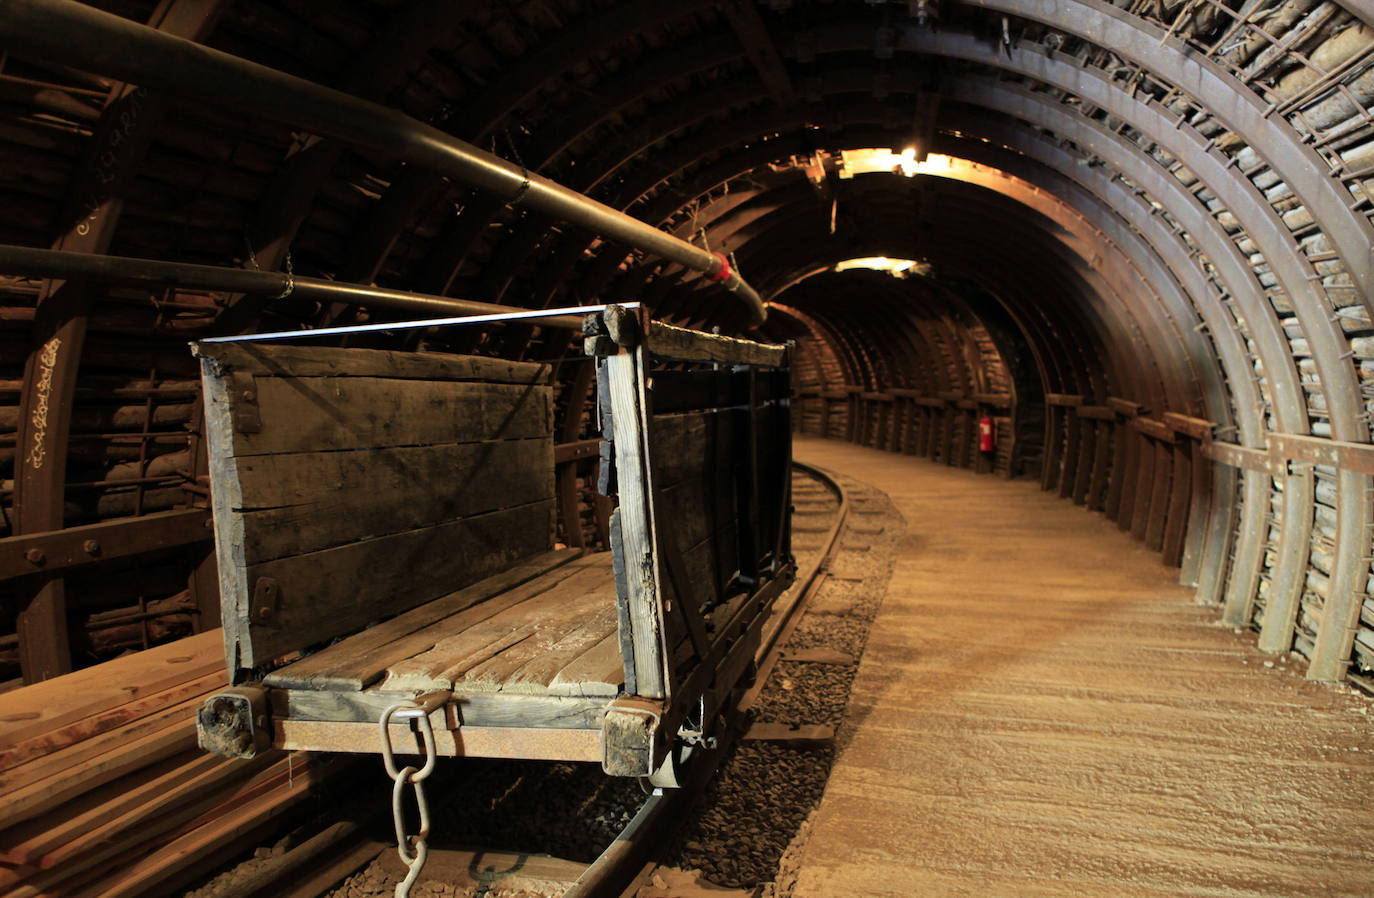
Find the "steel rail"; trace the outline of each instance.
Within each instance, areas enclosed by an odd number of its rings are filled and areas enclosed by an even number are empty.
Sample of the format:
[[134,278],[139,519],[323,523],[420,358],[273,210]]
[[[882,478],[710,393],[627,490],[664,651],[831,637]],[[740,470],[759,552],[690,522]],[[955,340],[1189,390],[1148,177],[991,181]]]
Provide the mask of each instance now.
[[243,107],[322,136],[331,137],[427,168],[493,193],[512,204],[528,207],[560,220],[705,273],[743,301],[751,324],[761,324],[767,312],[759,295],[724,258],[670,234],[395,110],[150,28],[70,0],[9,0],[0,19],[0,44],[16,55],[34,56],[184,96],[194,96]]
[[[80,280],[127,286],[172,287],[241,293],[261,293],[284,298],[290,296],[420,313],[459,313],[469,315],[510,315],[530,313],[530,309],[424,294],[367,285],[341,283],[325,279],[296,276],[274,271],[212,266],[5,245],[0,245],[0,273],[14,276]],[[581,330],[582,318],[537,310],[525,317],[537,317],[544,326]]]
[[[615,839],[564,894],[564,898],[612,898],[619,896],[649,860],[649,854],[664,829],[671,821],[673,811],[684,810],[722,763],[733,744],[734,739],[688,764],[688,778],[681,788],[669,790],[657,789]],[[770,671],[782,655],[783,637],[800,617],[800,612],[814,593],[814,587],[836,551],[849,507],[848,494],[838,480],[822,469],[794,460],[791,465],[821,480],[836,496],[839,502],[835,520],[826,536],[823,548],[789,591],[794,598],[785,604],[775,603],[766,624],[762,644],[756,655],[758,674],[755,684],[728,713],[734,715],[747,710],[760,693]]]

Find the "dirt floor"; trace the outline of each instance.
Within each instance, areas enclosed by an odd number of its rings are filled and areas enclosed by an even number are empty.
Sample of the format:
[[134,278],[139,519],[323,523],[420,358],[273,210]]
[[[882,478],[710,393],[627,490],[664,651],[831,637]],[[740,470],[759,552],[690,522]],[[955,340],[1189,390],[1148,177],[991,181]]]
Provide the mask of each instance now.
[[1374,895],[1374,724],[1370,698],[1352,689],[1306,682],[1296,658],[1261,654],[1252,634],[1217,625],[1217,610],[1198,606],[1157,558],[1107,520],[1021,482],[1015,483],[843,443],[802,440],[797,458],[881,484],[907,522],[893,577],[860,667],[827,789],[796,864],[798,898],[967,895],[1238,896]]

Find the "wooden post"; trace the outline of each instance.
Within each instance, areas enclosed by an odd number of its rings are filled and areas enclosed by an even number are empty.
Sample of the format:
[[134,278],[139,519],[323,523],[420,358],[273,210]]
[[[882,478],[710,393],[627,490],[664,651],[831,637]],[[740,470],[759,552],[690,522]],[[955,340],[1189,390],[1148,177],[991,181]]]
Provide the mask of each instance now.
[[608,394],[601,399],[610,403],[619,505],[617,515],[631,632],[636,694],[645,698],[662,699],[667,697],[661,604],[662,575],[655,560],[652,499],[647,461],[648,417],[642,379],[643,347],[624,348],[600,361]]
[[1153,440],[1154,476],[1151,485],[1151,496],[1150,515],[1146,524],[1145,543],[1151,551],[1162,551],[1167,520],[1172,510],[1170,499],[1172,492],[1174,443],[1157,440]]
[[1157,458],[1153,441],[1142,433],[1136,432],[1136,439],[1138,464],[1136,474],[1135,501],[1133,505],[1130,531],[1134,539],[1144,541],[1149,527],[1157,468],[1156,463]]
[[1080,454],[1082,430],[1081,421],[1077,414],[1076,408],[1069,407],[1062,409],[1065,436],[1063,462],[1061,469],[1058,492],[1061,498],[1071,498],[1074,494],[1077,476],[1080,464]]
[[1193,466],[1193,441],[1185,437],[1179,437],[1171,447],[1172,461],[1171,483],[1167,517],[1162,535],[1163,562],[1170,566],[1182,566],[1184,545],[1191,508],[1190,501],[1194,485]]
[[1075,505],[1086,505],[1093,477],[1093,470],[1097,455],[1096,449],[1097,435],[1096,422],[1090,419],[1084,419],[1075,415],[1079,432],[1080,443],[1079,460],[1073,485],[1072,498]]
[[[64,528],[67,450],[77,374],[95,292],[85,283],[48,280],[41,285],[32,331],[33,343],[24,371],[15,477],[16,533],[24,534]],[[133,85],[116,83],[94,132],[87,157],[73,179],[71,195],[79,205],[64,211],[72,227],[57,239],[54,249],[99,254],[107,251],[122,213],[125,193],[164,114],[166,99]],[[36,682],[71,670],[65,584],[61,576],[30,578],[31,587],[19,597],[18,631],[21,668],[26,682]],[[173,0],[159,5],[149,25],[171,34],[198,41],[212,28],[224,3],[195,0]]]
[[1143,504],[1148,505],[1148,492],[1142,493],[1139,488],[1142,481],[1142,471],[1147,472],[1144,481],[1148,486],[1148,473],[1149,461],[1145,437],[1133,428],[1129,421],[1124,424],[1121,432],[1123,441],[1126,445],[1126,463],[1122,471],[1123,484],[1117,523],[1119,530],[1130,532],[1133,527],[1138,505]]
[[1112,453],[1111,469],[1106,486],[1103,510],[1109,519],[1119,522],[1121,518],[1121,510],[1125,486],[1128,481],[1126,474],[1129,457],[1128,443],[1133,436],[1122,420],[1118,417],[1106,425],[1111,429]]
[[1114,428],[1112,421],[1098,420],[1093,422],[1095,430],[1094,439],[1094,455],[1091,479],[1086,500],[1087,507],[1096,511],[1104,511],[1106,503],[1106,495],[1109,478],[1109,468],[1114,450],[1112,437]]
[[1045,431],[1040,482],[1041,490],[1050,491],[1057,487],[1061,460],[1061,443],[1060,422],[1065,410],[1058,406],[1046,403]]

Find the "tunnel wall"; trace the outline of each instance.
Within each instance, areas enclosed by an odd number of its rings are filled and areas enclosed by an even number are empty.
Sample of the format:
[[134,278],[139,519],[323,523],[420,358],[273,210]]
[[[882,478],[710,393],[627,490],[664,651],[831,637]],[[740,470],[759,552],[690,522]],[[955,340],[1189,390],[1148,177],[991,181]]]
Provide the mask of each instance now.
[[[1365,678],[1374,668],[1369,420],[1374,404],[1374,205],[1374,37],[1368,0],[1193,4],[1084,0],[982,0],[966,3],[539,2],[405,5],[311,0],[111,0],[100,8],[400,110],[727,256],[777,307],[762,335],[798,341],[800,425],[902,452],[933,442],[934,457],[1027,477],[1112,517],[1164,555],[1229,624],[1253,628],[1266,651],[1300,651],[1315,679]],[[0,71],[0,243],[288,272],[536,308],[635,298],[682,324],[745,331],[746,310],[707,279],[378,153],[310,135],[267,109],[228,107],[174,82],[123,85],[98,71],[34,57],[10,44]],[[197,383],[185,342],[200,335],[384,320],[393,312],[271,295],[132,289],[0,275],[0,535],[14,552],[4,580],[0,679],[35,678],[214,623],[214,566],[203,531],[206,482]],[[590,382],[573,335],[553,328],[504,327],[353,338],[350,342],[554,361],[561,441],[570,448],[589,435]],[[568,447],[558,473],[566,542],[604,541],[607,508],[594,497],[593,464]],[[908,147],[954,161],[947,170],[841,176],[833,161],[843,150]],[[844,259],[873,254],[922,260],[932,274],[897,285],[816,272]],[[967,454],[970,422],[986,414],[1002,424],[993,458]],[[120,555],[84,552],[83,527],[109,525]],[[28,562],[29,548],[74,544],[73,563]]]

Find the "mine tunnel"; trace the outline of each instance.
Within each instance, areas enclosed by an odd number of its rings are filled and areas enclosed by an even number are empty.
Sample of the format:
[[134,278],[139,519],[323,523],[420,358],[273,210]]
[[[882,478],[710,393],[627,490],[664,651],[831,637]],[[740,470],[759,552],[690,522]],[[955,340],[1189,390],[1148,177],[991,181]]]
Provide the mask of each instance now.
[[1374,4],[1357,0],[0,0],[0,896],[503,895],[1374,895],[1374,444]]

